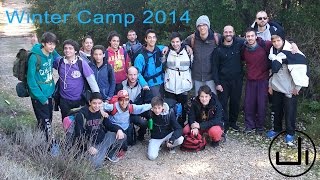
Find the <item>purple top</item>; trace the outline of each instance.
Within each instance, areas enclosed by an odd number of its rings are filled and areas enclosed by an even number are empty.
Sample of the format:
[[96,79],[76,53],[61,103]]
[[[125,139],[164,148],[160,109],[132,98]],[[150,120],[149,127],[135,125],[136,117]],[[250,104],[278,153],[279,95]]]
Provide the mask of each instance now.
[[[84,87],[84,79],[79,68],[77,61],[73,61],[70,65],[67,60],[63,58],[63,62],[59,68],[60,88],[60,94],[62,98],[70,100],[79,100],[81,99],[81,95],[83,91]],[[86,61],[82,61],[83,73],[85,77],[86,78],[91,75],[93,74],[93,72]]]

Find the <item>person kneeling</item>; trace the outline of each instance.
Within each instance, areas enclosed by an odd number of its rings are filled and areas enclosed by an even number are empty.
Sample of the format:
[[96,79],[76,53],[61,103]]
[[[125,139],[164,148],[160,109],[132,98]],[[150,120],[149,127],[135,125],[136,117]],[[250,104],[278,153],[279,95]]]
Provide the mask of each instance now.
[[152,107],[151,111],[151,115],[152,127],[149,127],[151,132],[151,138],[149,141],[148,150],[147,155],[150,160],[155,160],[158,156],[159,151],[162,143],[166,142],[166,146],[169,148],[170,152],[174,153],[174,147],[178,146],[178,145],[182,144],[183,140],[182,132],[182,128],[177,121],[174,110],[169,108],[168,104],[163,102],[165,101],[161,97],[155,96],[157,97],[152,98],[151,103]]
[[190,111],[188,117],[188,123],[183,129],[183,134],[186,135],[190,134],[195,136],[199,134],[207,133],[211,139],[211,145],[214,147],[218,146],[221,139],[223,133],[222,129],[223,125],[222,118],[222,107],[217,97],[211,90],[209,86],[205,85],[200,87],[198,91],[198,95],[192,103]]
[[107,118],[102,117],[104,112],[101,109],[103,103],[101,93],[92,93],[90,99],[89,106],[85,106],[81,108],[75,117],[75,140],[79,143],[84,141],[87,145],[88,152],[90,155],[90,160],[92,164],[95,168],[100,168],[103,164],[105,157],[112,162],[116,162],[119,161],[118,157],[116,156],[121,146],[126,139],[126,135],[122,131],[118,131],[117,133],[106,131]]

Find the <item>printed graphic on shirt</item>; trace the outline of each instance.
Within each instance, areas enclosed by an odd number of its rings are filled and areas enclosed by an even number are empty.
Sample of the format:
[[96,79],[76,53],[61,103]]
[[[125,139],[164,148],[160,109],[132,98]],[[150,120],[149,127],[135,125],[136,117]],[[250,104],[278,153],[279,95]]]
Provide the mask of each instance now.
[[81,72],[77,70],[76,70],[72,72],[71,75],[73,78],[77,78],[81,77]]

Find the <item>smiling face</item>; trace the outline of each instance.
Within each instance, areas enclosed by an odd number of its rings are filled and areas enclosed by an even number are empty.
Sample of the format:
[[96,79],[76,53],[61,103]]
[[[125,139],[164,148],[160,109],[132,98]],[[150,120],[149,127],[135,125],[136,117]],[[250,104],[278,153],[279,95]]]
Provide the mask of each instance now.
[[101,63],[102,61],[103,63],[104,54],[102,50],[100,49],[96,49],[95,51],[94,49],[93,56],[93,57],[97,64]]
[[199,96],[199,97],[201,104],[205,106],[208,105],[211,99],[211,95],[209,94],[204,93],[206,92],[201,92]]
[[231,26],[225,26],[224,29],[223,33],[224,39],[224,40],[228,42],[232,42],[233,40],[234,32],[234,28]]
[[119,98],[118,100],[120,107],[123,111],[127,109],[129,102],[129,98]]
[[76,52],[74,47],[70,44],[65,44],[64,47],[64,55],[65,55],[67,59],[74,59],[75,57]]
[[200,24],[197,26],[198,32],[199,30],[200,35],[206,35],[208,33],[209,27],[205,24]]
[[92,112],[96,112],[101,110],[100,109],[102,106],[103,101],[100,99],[94,99],[89,102],[90,107],[89,107]]
[[277,50],[281,50],[282,46],[283,46],[284,42],[280,36],[274,35],[273,35],[271,39],[273,47],[277,49]]
[[117,36],[113,36],[110,42],[110,47],[115,50],[118,50],[120,43],[120,38]]
[[259,12],[256,14],[256,21],[259,27],[263,27],[267,24],[269,19],[268,18],[267,13],[263,11]]
[[42,43],[43,47],[43,50],[48,54],[53,52],[56,46],[56,43],[52,42],[48,42],[46,43]]
[[163,112],[164,108],[163,105],[156,105],[152,107],[152,111],[153,111],[155,115],[159,115]]
[[175,37],[177,38],[173,38],[171,41],[171,44],[173,48],[175,51],[179,51],[181,47],[182,42],[181,41],[179,37]]
[[257,37],[255,32],[253,31],[250,31],[246,32],[245,38],[249,46],[253,46],[257,43],[256,42]]
[[91,52],[91,51],[93,47],[93,40],[90,38],[86,38],[84,42],[82,44],[83,47],[85,52]]
[[152,32],[148,33],[148,34],[145,39],[146,42],[148,47],[155,47],[155,46],[157,39],[156,34]]

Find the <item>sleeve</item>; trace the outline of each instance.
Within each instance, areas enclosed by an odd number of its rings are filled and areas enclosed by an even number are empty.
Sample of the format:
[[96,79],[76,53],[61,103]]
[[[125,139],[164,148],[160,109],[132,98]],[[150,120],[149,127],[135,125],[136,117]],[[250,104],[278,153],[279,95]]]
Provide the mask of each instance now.
[[146,81],[142,75],[141,72],[142,74],[142,72],[145,67],[145,62],[144,58],[142,54],[139,54],[136,58],[134,62],[134,66],[138,69],[139,74],[138,75],[138,80],[139,84],[143,87],[148,85]]
[[75,138],[80,138],[83,134],[84,136],[85,131],[84,126],[83,114],[81,113],[77,113],[75,119]]
[[213,95],[216,103],[216,110],[213,118],[208,120],[209,121],[207,121],[200,123],[200,129],[208,129],[213,126],[219,125],[219,126],[223,127],[222,120],[223,113],[222,106],[218,100],[217,96],[215,95]]
[[45,103],[48,99],[43,93],[40,88],[36,80],[36,70],[37,58],[35,54],[32,54],[28,62],[27,79],[27,83],[30,91],[35,97],[38,100],[43,104],[45,104]]
[[61,59],[61,57],[56,50],[54,50],[52,56],[53,54],[53,57],[54,61],[52,62],[54,62],[60,59]]
[[151,104],[147,104],[139,105],[132,104],[133,106],[133,110],[132,114],[140,114],[151,109]]
[[89,85],[92,92],[100,92],[100,90],[95,78],[94,73],[93,71],[85,60],[82,60],[83,75],[84,75]]
[[157,46],[160,50],[162,53],[162,50],[167,46],[161,45],[157,45]]
[[213,79],[215,83],[216,87],[218,85],[221,85],[219,78],[219,67],[220,61],[218,49],[215,49],[212,54],[213,68],[212,66],[213,72]]
[[108,118],[105,118],[104,122],[103,120],[103,125],[105,126],[107,131],[109,131],[117,133],[117,132],[119,129],[123,131],[124,133],[124,130],[119,126],[115,124],[112,124]]
[[170,109],[170,123],[171,127],[175,130],[174,131],[172,135],[169,140],[169,141],[173,141],[172,142],[179,138],[181,135],[182,137],[182,128],[179,123],[178,123],[174,112],[173,109]]
[[103,106],[104,110],[109,112],[113,110],[113,106],[115,105],[107,103],[103,103]]
[[115,81],[115,77],[113,69],[110,64],[107,65],[108,69],[109,81],[110,85],[107,99],[110,100],[114,94],[115,90],[116,83]]
[[192,124],[196,121],[195,118],[196,120],[196,116],[195,112],[196,114],[195,108],[196,110],[196,107],[194,103],[192,103],[188,116],[188,122],[191,127],[191,123]]
[[192,34],[188,36],[183,42],[185,45],[191,46],[191,44]]

